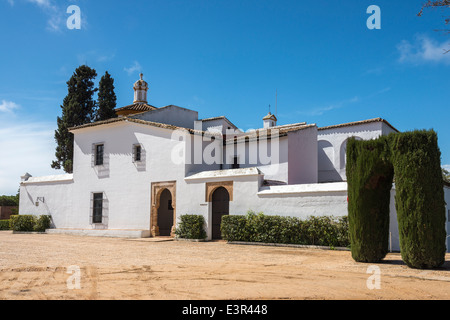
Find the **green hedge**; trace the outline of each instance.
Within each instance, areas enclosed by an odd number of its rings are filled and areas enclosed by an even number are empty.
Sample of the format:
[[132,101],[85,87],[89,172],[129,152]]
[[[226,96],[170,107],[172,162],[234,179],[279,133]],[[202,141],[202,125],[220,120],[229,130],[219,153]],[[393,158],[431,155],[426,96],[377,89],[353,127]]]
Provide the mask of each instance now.
[[50,228],[51,222],[51,217],[48,215],[41,215],[36,221],[35,223],[34,230],[38,232],[43,232],[47,229]]
[[359,262],[377,262],[383,259],[388,252],[389,239],[390,201],[390,192],[392,188],[394,170],[389,158],[389,144],[385,136],[375,140],[358,140],[351,138],[347,145],[347,159],[346,170],[348,186],[348,207],[349,235],[353,260]]
[[201,215],[181,215],[180,218],[180,222],[175,232],[177,237],[185,239],[204,239],[207,237],[205,229],[205,218]]
[[31,232],[35,231],[38,232],[43,232],[50,227],[51,217],[47,215],[42,215],[38,217],[31,215],[11,215],[10,220],[10,229],[14,231]]
[[395,200],[397,213],[402,260],[410,267],[417,268],[432,268],[444,264],[446,247],[445,242],[446,238],[445,223],[445,206],[442,174],[440,164],[440,152],[437,140],[437,134],[432,130],[418,130],[414,131],[390,135],[392,159],[395,171],[396,196]]
[[10,230],[10,221],[9,219],[7,220],[0,220],[0,230]]
[[18,206],[19,204],[19,200],[18,196],[9,196],[4,195],[0,196],[0,206]]
[[221,226],[222,238],[228,241],[260,242],[269,243],[313,245],[336,247],[346,247],[349,245],[348,234],[348,225],[346,217],[335,218],[330,216],[316,217],[311,217],[307,220],[303,220],[293,217],[265,215],[261,213],[256,214],[250,210],[246,215],[226,215],[222,217],[222,222]]

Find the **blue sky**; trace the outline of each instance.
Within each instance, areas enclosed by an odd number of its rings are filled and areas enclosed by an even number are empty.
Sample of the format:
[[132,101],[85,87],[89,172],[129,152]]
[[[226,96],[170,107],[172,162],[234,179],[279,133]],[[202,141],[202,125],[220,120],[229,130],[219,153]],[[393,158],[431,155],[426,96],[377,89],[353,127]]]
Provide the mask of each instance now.
[[[278,124],[304,121],[322,126],[381,117],[402,131],[417,129],[433,129],[438,132],[443,164],[450,168],[449,84],[450,54],[444,55],[442,50],[450,47],[450,36],[434,30],[445,28],[444,17],[450,10],[426,10],[422,17],[416,17],[424,0],[399,1],[377,0],[318,1],[218,0],[151,0],[117,1],[0,0],[0,150],[0,194],[16,194],[21,174],[28,172],[35,176],[62,173],[49,167],[54,158],[56,118],[61,112],[60,106],[67,92],[66,82],[79,65],[86,64],[98,71],[97,83],[106,70],[114,77],[119,106],[130,104],[133,98],[132,85],[142,71],[150,85],[149,103],[158,107],[172,104],[197,110],[200,118],[225,115],[242,130],[260,127],[270,104],[274,113],[276,90]],[[369,16],[366,12],[369,5],[378,5],[381,10],[381,29],[369,30],[365,24]],[[81,30],[69,30],[65,24],[70,15],[66,11],[70,5],[77,5],[81,11]]]

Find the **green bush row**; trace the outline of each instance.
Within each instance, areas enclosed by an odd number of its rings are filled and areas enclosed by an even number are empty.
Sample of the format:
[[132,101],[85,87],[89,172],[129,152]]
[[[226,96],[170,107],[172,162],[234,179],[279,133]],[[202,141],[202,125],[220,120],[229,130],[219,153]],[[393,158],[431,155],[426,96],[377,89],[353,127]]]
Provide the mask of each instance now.
[[10,230],[17,231],[30,232],[34,231],[39,232],[43,232],[50,227],[51,221],[51,217],[48,215],[42,215],[38,217],[31,215],[10,215]]
[[328,216],[314,217],[312,216],[305,220],[294,217],[264,215],[262,212],[257,214],[250,210],[246,215],[226,215],[222,217],[222,222],[221,226],[222,238],[228,241],[260,242],[269,243],[313,245],[336,247],[348,247],[349,245],[347,217],[337,217]]
[[201,215],[181,215],[180,218],[180,222],[175,232],[177,237],[185,239],[204,239],[207,237],[205,229],[205,218]]
[[0,230],[10,230],[10,221],[9,219],[7,220],[0,220]]
[[0,206],[18,206],[19,204],[19,197],[17,196],[13,196],[1,195],[0,198]]

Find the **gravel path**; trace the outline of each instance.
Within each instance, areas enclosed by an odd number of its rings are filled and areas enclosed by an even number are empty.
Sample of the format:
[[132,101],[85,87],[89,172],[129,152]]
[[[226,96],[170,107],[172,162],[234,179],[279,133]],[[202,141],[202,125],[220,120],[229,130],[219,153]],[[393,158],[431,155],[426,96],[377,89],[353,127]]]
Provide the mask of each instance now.
[[[136,239],[85,237],[43,234],[14,234],[3,230],[0,234],[0,299],[196,299],[200,300],[215,299],[432,299],[450,299],[450,255],[446,255],[446,262],[442,268],[435,270],[424,270],[410,269],[403,263],[399,254],[389,254],[383,263],[373,265],[353,262],[350,252],[328,250],[248,245],[234,245],[223,242],[200,242],[166,241],[162,239]],[[379,270],[379,282],[375,282],[373,270]],[[368,289],[378,283],[380,289]]]

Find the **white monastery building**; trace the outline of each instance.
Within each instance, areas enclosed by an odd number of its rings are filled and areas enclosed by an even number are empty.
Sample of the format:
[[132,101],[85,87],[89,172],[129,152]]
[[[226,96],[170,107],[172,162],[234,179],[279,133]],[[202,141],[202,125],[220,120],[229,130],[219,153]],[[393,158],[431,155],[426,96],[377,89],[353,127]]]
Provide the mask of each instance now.
[[[304,218],[311,216],[347,216],[347,187],[345,170],[347,141],[351,137],[370,139],[398,131],[390,123],[380,118],[323,127],[303,122],[277,126],[277,117],[270,113],[261,119],[261,129],[243,133],[225,115],[201,120],[196,111],[172,105],[157,108],[147,102],[148,83],[141,78],[134,85],[134,104],[116,109],[117,118],[87,124],[69,129],[74,135],[73,174],[33,177],[28,173],[21,177],[19,214],[52,215],[52,228],[46,232],[127,237],[173,236],[179,217],[186,214],[199,214],[205,217],[208,239],[219,239],[221,216],[228,214],[246,214],[249,209],[269,215],[283,215]],[[393,188],[391,199],[391,250],[399,250],[398,233]],[[446,202],[450,205],[450,189],[446,187]]]

